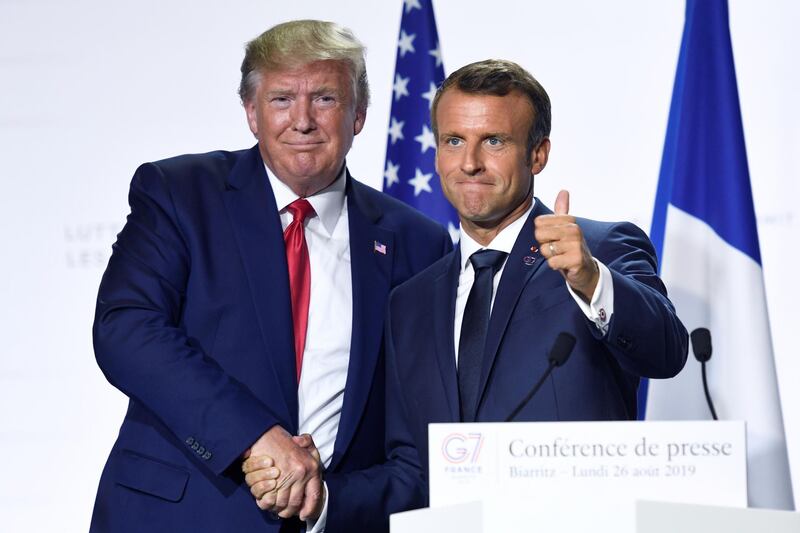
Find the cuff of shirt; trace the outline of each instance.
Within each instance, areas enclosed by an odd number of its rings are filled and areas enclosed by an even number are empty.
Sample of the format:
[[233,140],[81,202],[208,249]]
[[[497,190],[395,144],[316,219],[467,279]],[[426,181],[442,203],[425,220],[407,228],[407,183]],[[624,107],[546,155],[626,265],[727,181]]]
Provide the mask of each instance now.
[[613,286],[613,280],[609,269],[594,257],[593,259],[599,270],[599,277],[598,282],[591,300],[588,304],[567,284],[568,290],[584,314],[603,334],[607,333],[610,321],[613,314],[614,297]]
[[306,533],[324,533],[327,520],[328,502],[328,493],[327,484],[323,481],[323,493],[324,503],[322,511],[319,517],[315,520],[306,520]]

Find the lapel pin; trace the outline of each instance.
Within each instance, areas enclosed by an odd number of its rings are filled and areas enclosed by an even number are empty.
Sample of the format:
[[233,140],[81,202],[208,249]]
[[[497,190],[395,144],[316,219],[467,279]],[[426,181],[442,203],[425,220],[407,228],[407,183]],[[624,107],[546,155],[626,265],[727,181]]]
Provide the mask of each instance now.
[[539,250],[537,246],[533,245],[530,247],[530,251],[533,253],[538,253]]
[[374,246],[373,250],[375,253],[379,253],[383,255],[387,255],[387,246],[384,244],[377,241],[374,241]]
[[530,266],[534,264],[536,260],[536,258],[532,256],[526,256],[524,257],[523,258],[523,262],[526,266]]

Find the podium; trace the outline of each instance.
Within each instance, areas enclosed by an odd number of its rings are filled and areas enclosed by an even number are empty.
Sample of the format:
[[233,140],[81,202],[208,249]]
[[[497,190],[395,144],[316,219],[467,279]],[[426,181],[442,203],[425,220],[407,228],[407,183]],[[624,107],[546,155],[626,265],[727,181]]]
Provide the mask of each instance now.
[[[800,512],[764,510],[665,502],[637,501],[634,505],[633,514],[618,516],[619,524],[613,525],[592,523],[594,516],[591,512],[587,512],[580,502],[575,502],[571,514],[549,513],[545,516],[535,513],[520,513],[513,530],[522,533],[547,533],[551,532],[566,533],[618,533],[626,531],[637,533],[703,533],[714,532],[737,533],[797,533],[800,529]],[[507,522],[499,524],[486,513],[482,501],[416,510],[392,515],[390,519],[390,533],[439,533],[453,531],[461,533],[493,533],[497,531],[509,531]],[[584,514],[576,520],[575,513]],[[632,529],[623,525],[633,523]]]
[[417,533],[451,531],[474,533],[504,531],[527,532],[611,532],[615,533],[717,531],[800,532],[798,513],[747,509],[746,447],[744,422],[600,422],[436,424],[429,425],[429,468],[430,508],[393,515],[390,519],[392,533]]

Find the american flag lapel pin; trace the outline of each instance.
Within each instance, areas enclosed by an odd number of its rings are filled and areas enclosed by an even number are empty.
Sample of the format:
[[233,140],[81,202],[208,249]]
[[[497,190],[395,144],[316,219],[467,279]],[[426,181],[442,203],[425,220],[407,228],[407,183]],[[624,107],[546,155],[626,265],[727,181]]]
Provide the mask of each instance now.
[[387,246],[384,244],[378,241],[374,241],[374,246],[373,250],[375,253],[379,253],[383,255],[387,255]]

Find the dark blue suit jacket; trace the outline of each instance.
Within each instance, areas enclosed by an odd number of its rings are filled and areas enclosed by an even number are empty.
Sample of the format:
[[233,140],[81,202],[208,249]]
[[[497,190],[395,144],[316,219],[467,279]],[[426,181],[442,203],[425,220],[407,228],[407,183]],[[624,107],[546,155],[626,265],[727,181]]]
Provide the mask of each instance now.
[[[263,433],[276,423],[296,434],[298,412],[290,300],[283,237],[277,208],[258,149],[183,156],[141,166],[133,178],[129,197],[131,213],[116,243],[99,291],[94,329],[96,359],[109,381],[130,397],[128,410],[100,482],[91,528],[94,532],[272,531],[297,529],[298,523],[282,523],[257,508],[240,472],[240,455]],[[346,188],[348,206],[353,295],[353,323],[350,360],[340,424],[328,475],[330,492],[328,532],[345,531],[359,505],[357,492],[338,499],[336,485],[347,482],[349,473],[384,461],[384,365],[382,343],[386,301],[390,290],[452,249],[447,231],[409,207],[348,177]],[[386,244],[387,254],[375,253],[375,242]],[[330,327],[336,327],[337,317],[331,316]]]
[[[613,277],[614,313],[605,336],[586,318],[566,288],[564,277],[549,267],[541,255],[530,250],[539,248],[533,233],[533,218],[551,212],[538,201],[505,264],[493,306],[480,384],[477,422],[505,421],[547,368],[547,353],[559,332],[569,332],[578,339],[570,359],[554,372],[516,420],[525,421],[623,420],[636,418],[636,392],[640,376],[664,378],[676,375],[686,363],[688,336],[666,295],[666,290],[657,275],[655,253],[646,235],[630,223],[603,223],[582,219],[577,219],[592,254],[609,268]],[[459,421],[459,401],[453,336],[456,292],[460,268],[460,253],[457,249],[391,293],[387,323],[387,416],[388,452],[395,472],[418,495],[414,505],[426,504],[428,464],[428,423]],[[426,295],[426,304],[420,304],[420,295]]]

